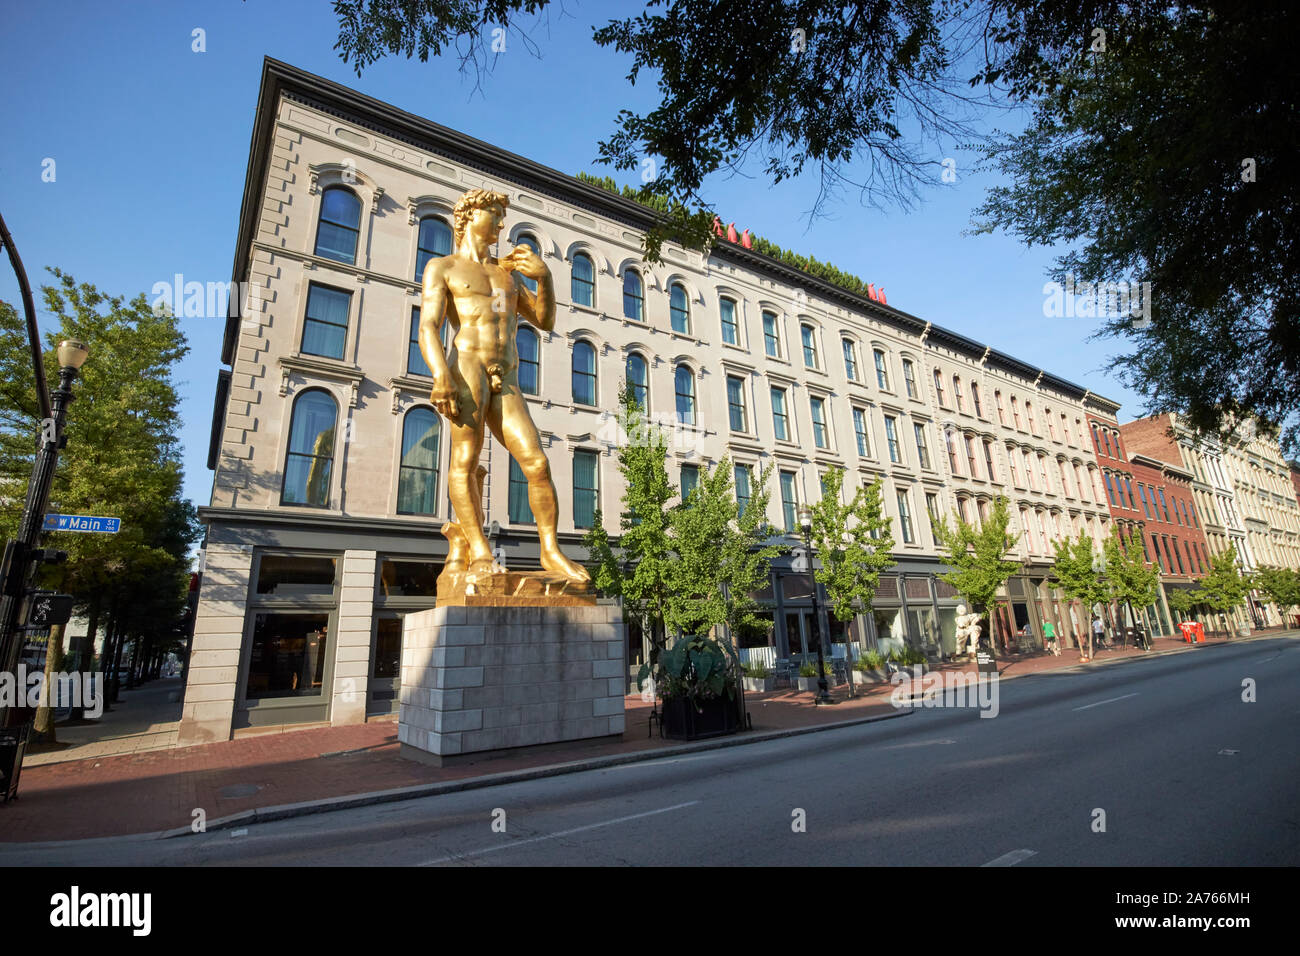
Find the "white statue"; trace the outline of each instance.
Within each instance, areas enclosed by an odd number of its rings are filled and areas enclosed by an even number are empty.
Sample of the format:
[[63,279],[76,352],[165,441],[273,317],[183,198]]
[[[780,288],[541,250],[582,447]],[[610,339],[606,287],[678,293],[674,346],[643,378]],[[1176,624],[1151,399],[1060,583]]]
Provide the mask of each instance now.
[[962,645],[966,645],[966,653],[974,655],[977,650],[981,631],[979,614],[967,613],[966,605],[962,604],[956,607],[956,635],[958,642],[959,653]]

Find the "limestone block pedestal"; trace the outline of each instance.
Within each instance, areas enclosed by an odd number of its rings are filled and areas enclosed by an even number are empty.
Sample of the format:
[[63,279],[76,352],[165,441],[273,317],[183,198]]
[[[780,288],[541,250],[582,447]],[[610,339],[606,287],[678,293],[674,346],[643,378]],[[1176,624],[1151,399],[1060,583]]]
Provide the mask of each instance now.
[[468,754],[621,735],[624,729],[625,631],[617,602],[569,606],[441,606],[404,617],[398,735],[403,756],[441,765]]

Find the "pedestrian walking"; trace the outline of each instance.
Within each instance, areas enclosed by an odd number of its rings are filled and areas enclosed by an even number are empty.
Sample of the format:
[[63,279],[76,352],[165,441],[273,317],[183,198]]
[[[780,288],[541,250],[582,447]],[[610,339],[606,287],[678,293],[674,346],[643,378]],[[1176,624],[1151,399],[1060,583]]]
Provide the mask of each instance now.
[[1060,649],[1054,625],[1051,621],[1046,621],[1043,626],[1045,649],[1055,656],[1060,656]]

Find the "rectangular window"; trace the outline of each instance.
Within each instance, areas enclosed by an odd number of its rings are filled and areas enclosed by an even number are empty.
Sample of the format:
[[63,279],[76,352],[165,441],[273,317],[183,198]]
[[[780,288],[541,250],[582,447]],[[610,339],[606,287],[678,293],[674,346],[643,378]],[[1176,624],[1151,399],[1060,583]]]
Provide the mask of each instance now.
[[858,381],[858,376],[854,346],[853,342],[846,338],[842,340],[842,345],[846,374],[849,381]]
[[747,432],[747,419],[744,401],[744,384],[741,378],[728,376],[726,380],[729,411],[730,427],[732,431]]
[[951,473],[954,475],[960,475],[957,444],[953,432],[950,430],[944,432],[946,450],[949,460]]
[[801,325],[801,338],[805,365],[810,368],[817,368],[817,355],[813,327],[806,325]]
[[1139,497],[1141,501],[1145,517],[1149,520],[1151,519],[1151,512],[1148,503],[1145,487],[1142,483],[1138,484]]
[[811,397],[810,402],[814,439],[817,448],[825,449],[829,447],[829,443],[824,400],[817,397]]
[[930,459],[924,426],[919,423],[914,423],[914,434],[918,455],[919,466],[923,469],[931,469],[932,465]]
[[420,349],[418,338],[420,319],[420,306],[413,306],[411,311],[410,328],[410,336],[408,354],[407,373],[428,377],[432,377],[432,373]]
[[865,411],[859,408],[854,408],[852,413],[858,453],[861,457],[870,457],[870,450]]
[[1108,471],[1105,475],[1105,482],[1111,505],[1118,507],[1118,502],[1116,498],[1116,494],[1114,485],[1111,474]]
[[798,504],[795,481],[796,476],[793,472],[781,471],[780,480],[784,526],[784,531],[793,532],[797,530],[797,510]]
[[901,463],[901,450],[898,439],[897,432],[897,422],[895,418],[891,416],[885,416],[884,420],[889,454],[891,462],[897,463]]
[[694,464],[683,464],[681,467],[680,480],[681,498],[684,503],[690,495],[699,485],[699,466]]
[[874,364],[879,388],[885,391],[889,391],[889,384],[884,352],[878,348],[873,351]]
[[326,662],[332,655],[328,637],[329,611],[322,610],[313,612],[283,612],[261,611],[255,612],[245,695],[249,701],[274,698],[322,696]]
[[776,439],[786,441],[792,440],[790,435],[785,401],[786,393],[784,389],[772,387],[771,392],[771,400],[775,435]]
[[933,535],[934,530],[940,522],[940,516],[938,498],[937,494],[931,493],[926,493],[926,503],[927,513],[929,517],[931,530]]
[[598,506],[599,487],[598,482],[598,454],[590,451],[574,451],[573,474],[574,523],[576,528],[589,528],[593,526],[595,512]]
[[906,392],[909,398],[916,398],[917,396],[914,365],[911,360],[904,358],[902,363]]
[[738,508],[738,518],[743,515],[750,502],[752,496],[751,487],[751,475],[750,468],[745,465],[736,465],[734,469],[734,479],[735,491]]
[[974,438],[965,435],[964,439],[969,468],[969,475],[973,478],[977,477],[977,459],[974,444]]
[[990,481],[997,482],[998,480],[994,465],[992,451],[992,442],[984,439],[983,444],[984,457],[988,476]]
[[1167,524],[1170,522],[1169,513],[1164,494],[1162,489],[1157,489],[1162,510],[1164,514],[1164,520]]
[[1011,474],[1012,482],[1016,487],[1024,487],[1021,483],[1017,467],[1016,457],[1016,452],[1013,447],[1009,446],[1007,448],[1009,465]]
[[1131,484],[1128,478],[1124,478],[1124,486],[1129,509],[1136,511],[1136,504],[1133,498]]
[[766,354],[770,357],[780,358],[780,344],[777,326],[777,316],[770,312],[763,312],[762,317],[765,347]]
[[723,297],[720,301],[720,308],[722,327],[722,333],[724,344],[738,345],[738,328],[736,314],[736,303],[732,300]]
[[341,360],[343,358],[349,317],[351,293],[311,283],[309,287],[301,351],[306,354],[317,355]]
[[521,468],[513,456],[509,456],[508,520],[512,523],[519,524],[534,524],[535,520],[531,508],[528,495],[528,484]]
[[898,491],[897,496],[897,501],[900,518],[900,523],[903,543],[909,544],[914,542],[914,535],[908,500],[909,496],[907,491]]

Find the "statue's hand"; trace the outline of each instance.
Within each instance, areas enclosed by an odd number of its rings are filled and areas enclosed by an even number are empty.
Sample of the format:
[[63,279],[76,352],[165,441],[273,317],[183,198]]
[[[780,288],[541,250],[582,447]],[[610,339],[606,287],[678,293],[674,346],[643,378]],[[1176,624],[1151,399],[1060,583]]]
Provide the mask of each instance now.
[[514,247],[501,263],[509,269],[515,271],[528,278],[536,280],[549,276],[549,270],[538,255],[527,247],[522,245]]
[[447,376],[435,376],[435,381],[430,393],[430,399],[436,410],[445,417],[452,421],[458,417],[459,407],[457,391],[454,385]]

